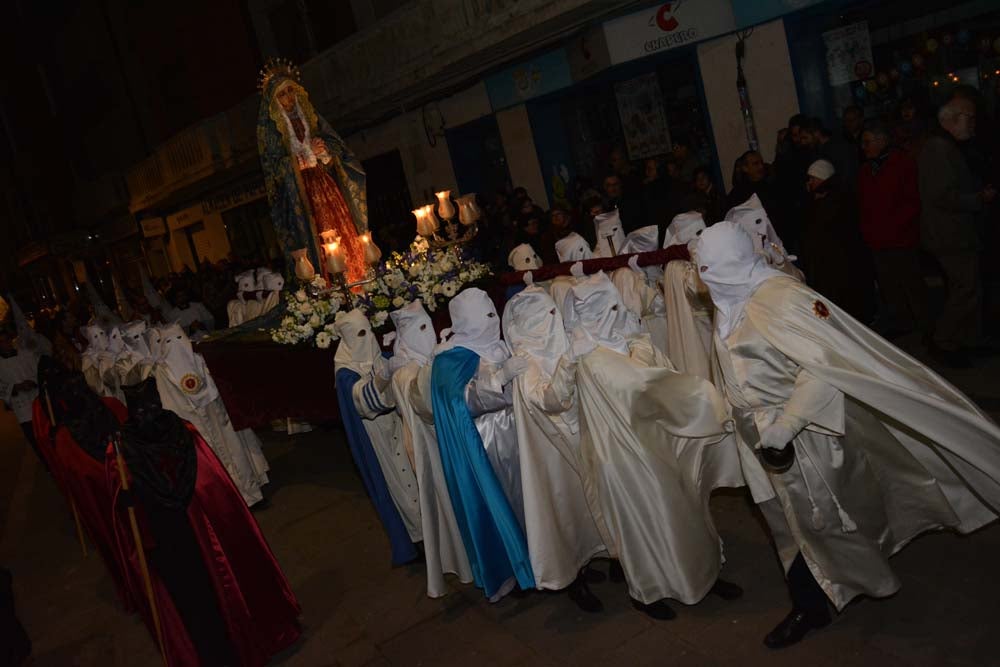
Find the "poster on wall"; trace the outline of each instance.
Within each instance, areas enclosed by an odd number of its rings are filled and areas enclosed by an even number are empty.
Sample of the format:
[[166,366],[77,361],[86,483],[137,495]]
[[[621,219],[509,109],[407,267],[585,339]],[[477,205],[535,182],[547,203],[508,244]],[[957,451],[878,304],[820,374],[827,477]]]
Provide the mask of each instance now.
[[671,141],[661,92],[656,72],[652,72],[614,85],[620,118],[630,160],[635,160],[667,153],[671,150]]
[[873,60],[869,30],[867,22],[863,21],[823,33],[823,39],[825,46],[829,81],[832,87],[871,77],[874,72]]
[[617,64],[676,48],[686,46],[736,29],[731,0],[673,0],[606,22],[603,27],[611,63]]

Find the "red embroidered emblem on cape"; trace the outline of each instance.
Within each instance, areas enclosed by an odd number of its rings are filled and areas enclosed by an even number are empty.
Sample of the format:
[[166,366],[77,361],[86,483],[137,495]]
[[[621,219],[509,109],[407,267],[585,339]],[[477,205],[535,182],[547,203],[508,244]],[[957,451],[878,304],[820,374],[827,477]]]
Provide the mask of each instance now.
[[187,374],[182,377],[180,384],[181,387],[184,392],[191,394],[197,393],[202,388],[202,382],[201,378],[193,374]]
[[813,311],[815,315],[821,319],[828,319],[830,315],[830,312],[827,306],[820,300],[815,300],[813,306]]

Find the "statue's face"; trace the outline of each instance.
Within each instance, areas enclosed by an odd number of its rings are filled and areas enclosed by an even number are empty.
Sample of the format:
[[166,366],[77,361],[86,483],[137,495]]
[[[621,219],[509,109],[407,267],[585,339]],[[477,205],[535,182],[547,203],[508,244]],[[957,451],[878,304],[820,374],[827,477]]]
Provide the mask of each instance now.
[[276,95],[278,101],[281,106],[286,112],[290,112],[295,109],[296,95],[294,87],[289,85],[286,85],[277,92]]

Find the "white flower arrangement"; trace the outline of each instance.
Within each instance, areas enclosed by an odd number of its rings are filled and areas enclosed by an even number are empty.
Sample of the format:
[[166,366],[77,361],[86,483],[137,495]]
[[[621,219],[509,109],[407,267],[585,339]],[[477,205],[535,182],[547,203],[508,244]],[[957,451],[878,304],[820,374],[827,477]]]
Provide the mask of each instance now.
[[385,324],[389,311],[400,308],[419,298],[430,313],[445,306],[459,291],[473,283],[489,278],[493,273],[488,265],[474,260],[456,246],[435,250],[430,249],[426,240],[419,236],[410,246],[409,251],[405,253],[394,252],[376,271],[376,279],[366,285],[363,294],[353,294],[353,306],[362,309],[368,316],[373,329],[377,329]]
[[327,348],[335,337],[331,321],[342,305],[339,298],[333,292],[326,292],[326,283],[322,277],[313,280],[312,285],[317,291],[317,296],[312,296],[303,289],[285,295],[286,313],[278,328],[269,331],[273,341],[282,344],[292,345],[310,341],[318,347]]
[[419,298],[427,310],[432,313],[445,306],[456,294],[469,285],[493,276],[489,265],[474,260],[456,246],[435,250],[430,249],[426,240],[418,236],[406,253],[394,252],[384,263],[376,268],[375,279],[351,294],[351,304],[343,304],[335,293],[327,291],[325,279],[318,275],[312,281],[310,290],[302,289],[286,294],[286,314],[278,328],[270,331],[272,340],[282,344],[296,344],[308,341],[322,349],[327,349],[338,337],[334,328],[333,319],[341,307],[359,308],[367,315],[373,329],[378,330],[386,325],[390,311],[401,308]]

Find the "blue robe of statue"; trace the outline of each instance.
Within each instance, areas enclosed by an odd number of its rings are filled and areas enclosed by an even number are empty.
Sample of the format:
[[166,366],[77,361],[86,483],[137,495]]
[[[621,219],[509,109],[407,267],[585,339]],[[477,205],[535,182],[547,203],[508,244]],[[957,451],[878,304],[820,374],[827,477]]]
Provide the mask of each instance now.
[[476,585],[484,589],[487,596],[491,598],[507,580],[514,576],[522,589],[532,589],[535,584],[524,533],[493,469],[465,399],[466,387],[478,369],[480,357],[468,349],[457,347],[438,354],[433,361],[431,385],[434,420],[444,474],[460,532],[470,561]]
[[418,555],[389,492],[382,470],[362,420],[354,404],[353,387],[362,378],[359,374],[347,368],[341,368],[335,374],[335,384],[341,417],[348,440],[352,456],[360,473],[367,492],[375,507],[390,540],[393,565],[401,565],[414,560]]

